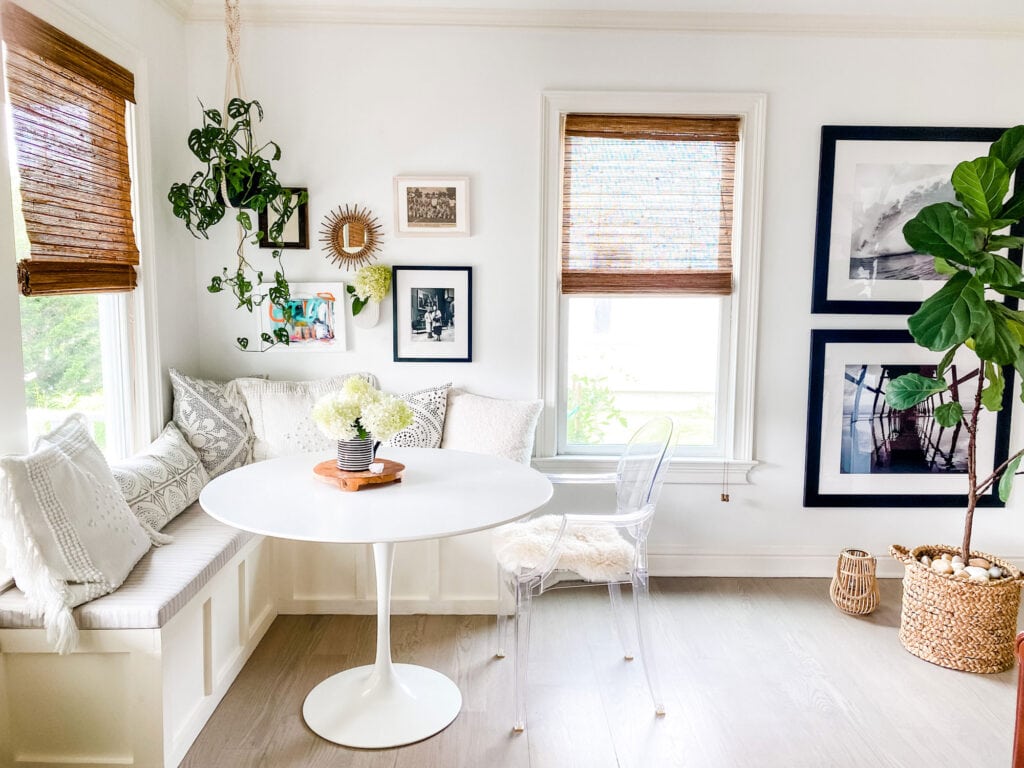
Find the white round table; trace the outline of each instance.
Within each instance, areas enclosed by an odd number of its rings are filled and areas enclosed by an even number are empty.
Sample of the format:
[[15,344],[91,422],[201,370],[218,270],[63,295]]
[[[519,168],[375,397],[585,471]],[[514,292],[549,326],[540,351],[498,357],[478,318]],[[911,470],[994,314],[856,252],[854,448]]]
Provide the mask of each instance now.
[[313,731],[332,742],[358,748],[387,748],[416,742],[439,732],[454,720],[461,707],[462,696],[454,682],[434,669],[392,662],[390,636],[391,579],[395,542],[446,537],[486,529],[523,517],[545,504],[552,495],[552,485],[543,475],[524,465],[498,457],[450,450],[385,448],[380,455],[406,465],[401,482],[348,492],[313,476],[313,466],[330,457],[313,453],[274,459],[239,468],[213,479],[200,494],[201,505],[209,515],[231,526],[261,534],[295,540],[373,544],[376,577],[378,626],[375,664],[342,671],[319,683],[308,695],[303,706],[303,718]]

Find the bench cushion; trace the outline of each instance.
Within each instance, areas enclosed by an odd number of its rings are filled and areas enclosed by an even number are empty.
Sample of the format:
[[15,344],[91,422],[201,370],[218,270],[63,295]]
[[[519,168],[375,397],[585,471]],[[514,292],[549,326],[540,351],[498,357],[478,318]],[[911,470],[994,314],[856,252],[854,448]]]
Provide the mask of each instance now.
[[[163,532],[174,536],[174,542],[151,550],[142,558],[117,590],[110,594],[84,604],[73,610],[79,629],[159,628],[163,626],[203,588],[209,581],[254,535],[228,526],[209,517],[196,502],[167,525]],[[41,617],[34,616],[28,611],[23,593],[15,588],[0,594],[0,628],[33,628],[44,626]]]

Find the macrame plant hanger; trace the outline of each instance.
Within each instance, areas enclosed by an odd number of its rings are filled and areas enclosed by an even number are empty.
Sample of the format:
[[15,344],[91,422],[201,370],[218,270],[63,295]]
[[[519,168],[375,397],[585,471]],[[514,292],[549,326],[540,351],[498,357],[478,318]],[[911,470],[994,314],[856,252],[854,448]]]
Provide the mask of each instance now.
[[[240,57],[240,15],[239,0],[225,0],[225,23],[227,60],[223,109],[221,115],[221,126],[226,129],[228,120],[228,105],[232,97],[244,98],[244,88],[241,70]],[[231,207],[228,194],[226,176],[222,174],[221,187],[221,192],[226,206]],[[241,225],[239,223],[239,233],[244,235]],[[241,244],[238,252],[241,257]]]

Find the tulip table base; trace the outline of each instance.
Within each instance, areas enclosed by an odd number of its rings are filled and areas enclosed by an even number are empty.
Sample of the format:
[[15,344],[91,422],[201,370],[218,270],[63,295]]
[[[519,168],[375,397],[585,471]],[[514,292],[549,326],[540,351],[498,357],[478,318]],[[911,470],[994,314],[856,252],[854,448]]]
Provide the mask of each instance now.
[[420,741],[442,730],[455,719],[461,708],[462,696],[456,684],[440,672],[424,667],[405,664],[391,664],[389,674],[377,675],[378,665],[358,667],[333,675],[316,686],[306,698],[303,708],[303,716],[309,728],[325,739],[345,746],[370,749],[395,747]]
[[392,663],[390,643],[390,598],[394,543],[373,543],[376,580],[378,617],[376,664],[346,670],[324,680],[309,693],[303,705],[303,719],[313,731],[325,739],[345,746],[369,749],[395,747],[419,741],[437,733],[453,721],[461,709],[462,697],[456,684],[440,672],[420,666]]

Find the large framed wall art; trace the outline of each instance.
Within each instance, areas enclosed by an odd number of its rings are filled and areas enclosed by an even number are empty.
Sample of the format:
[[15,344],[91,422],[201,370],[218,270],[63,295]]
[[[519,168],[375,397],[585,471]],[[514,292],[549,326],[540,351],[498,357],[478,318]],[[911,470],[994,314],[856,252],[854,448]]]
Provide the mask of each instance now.
[[[1003,133],[1001,128],[822,126],[812,306],[814,313],[910,314],[941,285],[944,278],[935,271],[933,257],[912,251],[902,236],[903,225],[925,206],[955,199],[950,177],[957,163],[988,154],[989,145]],[[1012,186],[1020,189],[1022,179],[1017,177]]]
[[[932,416],[934,409],[950,396],[944,392],[912,409],[896,412],[885,403],[885,388],[892,379],[909,371],[933,378],[940,355],[918,346],[908,332],[895,330],[813,330],[811,336],[804,505],[810,507],[967,507],[966,459],[968,435],[962,427],[943,429]],[[1014,372],[1007,368],[1002,410],[996,414],[983,410],[978,431],[978,477],[986,477],[1008,457]],[[949,386],[958,388],[960,401],[972,402],[977,385],[976,358],[968,351],[954,357],[946,375]],[[1002,506],[995,488],[978,501],[980,506]]]

